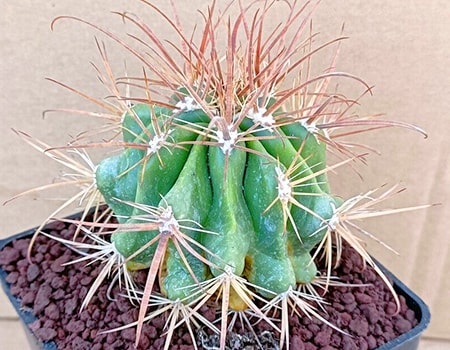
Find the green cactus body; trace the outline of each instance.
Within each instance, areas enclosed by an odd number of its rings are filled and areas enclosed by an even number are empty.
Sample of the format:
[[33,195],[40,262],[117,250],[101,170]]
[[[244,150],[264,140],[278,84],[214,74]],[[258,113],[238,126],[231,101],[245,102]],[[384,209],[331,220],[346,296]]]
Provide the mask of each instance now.
[[[326,169],[326,144],[318,140],[317,136],[311,133],[305,126],[298,122],[294,122],[282,126],[281,128],[295,149],[300,149],[302,146],[301,155],[313,172],[317,172]],[[329,193],[330,191],[328,180],[327,173],[323,173],[316,176],[317,183],[324,192]]]
[[[246,269],[246,276],[251,283],[278,294],[286,291],[290,287],[295,287],[295,274],[287,253],[286,236],[284,231],[283,210],[280,202],[275,203],[266,211],[278,195],[276,173],[277,161],[268,155],[264,157],[250,152],[248,159],[244,185],[244,193],[248,207],[252,217],[255,230],[247,258]],[[264,148],[259,141],[248,141],[246,145],[253,150],[264,153]],[[266,294],[262,290],[261,294]]]
[[296,230],[289,224],[287,233],[288,247],[288,253],[295,271],[297,283],[308,283],[312,281],[316,275],[317,270],[311,257],[310,252],[323,238],[327,230],[327,221],[333,214],[333,208],[329,201],[333,198],[325,194],[320,196],[310,195],[312,196],[304,195],[297,200],[305,207],[303,208],[295,206],[291,207],[291,213],[296,226]]
[[[98,186],[101,191],[121,222],[128,224],[143,223],[139,216],[146,214],[140,209],[132,206],[124,201],[128,201],[155,207],[159,205],[161,198],[167,194],[177,179],[188,157],[191,146],[190,142],[194,141],[198,135],[194,130],[184,128],[176,123],[170,123],[167,127],[166,111],[155,107],[136,105],[135,112],[143,123],[147,122],[146,129],[135,140],[135,144],[141,146],[148,142],[149,135],[158,136],[154,130],[155,121],[160,127],[165,124],[169,146],[163,145],[155,153],[149,153],[131,146],[126,148],[122,154],[111,159],[104,160],[97,169],[96,177]],[[158,234],[156,230],[149,231],[119,231],[113,234],[111,238],[119,252],[127,258],[131,256]],[[156,243],[128,261],[128,267],[133,270],[145,268],[150,265],[156,246]],[[135,118],[131,117],[123,119],[129,123],[125,129],[137,131],[137,124]],[[187,144],[177,145],[181,142],[187,142]]]
[[[293,205],[291,209],[291,213],[295,227],[288,225],[288,248],[289,256],[294,267],[297,283],[309,283],[315,278],[317,270],[309,252],[322,240],[328,229],[327,223],[334,213],[334,198],[321,190],[314,177],[310,180],[316,185],[302,187],[302,193],[295,196],[296,201],[301,205]],[[309,190],[314,189],[315,191],[306,192]]]
[[[264,129],[252,132],[252,134],[257,137],[261,138],[260,142],[271,156],[280,161],[283,166],[287,168],[293,163],[297,164],[298,166],[295,172],[290,176],[294,178],[298,176],[304,177],[309,176],[313,173],[308,164],[301,155],[297,154],[298,149],[293,146],[281,129],[277,129],[276,133],[270,130]],[[322,191],[315,180],[304,184],[302,184],[302,191],[313,192],[318,192]],[[244,119],[243,123],[246,129],[250,128],[254,123],[248,119]]]
[[289,240],[288,247],[289,257],[294,270],[295,274],[296,283],[301,284],[307,284],[311,282],[316,278],[317,274],[317,267],[310,253],[306,251],[299,251],[295,249],[291,249],[290,244],[291,240]]
[[[245,260],[250,244],[251,237],[254,236],[252,220],[244,198],[242,189],[243,179],[246,161],[246,153],[240,150],[235,149],[229,154],[228,159],[219,147],[209,147],[209,165],[213,195],[213,201],[211,209],[209,213],[205,228],[213,233],[205,234],[203,242],[206,248],[215,254],[215,256],[208,254],[208,259],[218,266],[224,269],[228,266],[233,269],[234,274],[241,275],[244,270]],[[217,276],[224,272],[216,268],[212,268],[212,274]]]
[[173,118],[180,122],[180,124],[184,122],[184,123],[197,124],[202,123],[206,125],[208,124],[210,120],[207,114],[203,111],[199,109],[195,110],[189,111],[184,111],[178,114],[175,114]]
[[[209,120],[208,114],[198,108],[172,111],[162,107],[139,104],[133,107],[134,114],[126,113],[124,117],[124,141],[145,144],[156,133],[154,129],[165,130],[167,139],[176,147],[161,147],[153,155],[139,148],[127,147],[122,154],[106,159],[97,169],[97,183],[107,202],[111,206],[121,222],[128,224],[142,223],[143,211],[124,202],[129,201],[155,207],[171,207],[176,220],[188,220],[186,226],[193,227],[194,221],[212,233],[201,233],[188,229],[184,233],[204,245],[208,253],[202,252],[195,246],[195,251],[211,261],[211,267],[182,247],[185,260],[170,241],[159,278],[162,291],[171,299],[182,299],[190,294],[188,287],[206,279],[209,273],[218,277],[228,265],[236,275],[244,275],[252,283],[261,288],[260,294],[268,296],[266,290],[279,294],[300,283],[309,283],[318,273],[309,253],[322,239],[337,202],[329,195],[326,175],[314,177],[313,172],[324,169],[326,144],[320,142],[300,123],[287,124],[275,130],[258,128],[251,133],[255,139],[245,142],[251,153],[235,148],[227,153],[215,145],[206,146],[201,143],[205,136],[199,136]],[[159,230],[115,232],[111,237],[118,251],[126,257],[130,257],[159,234]],[[296,191],[295,199],[301,206],[289,204],[287,209],[280,201],[272,202],[278,197],[277,167],[283,171],[294,166],[289,178],[296,179],[310,177]],[[128,267],[133,270],[149,267],[157,245],[153,244],[128,261]],[[253,127],[253,120],[245,118],[241,125],[244,131]],[[290,210],[293,221],[286,224],[286,213],[282,211]]]
[[[149,267],[153,258],[157,244],[155,243],[145,249],[134,257],[135,253],[146,245],[154,238],[158,235],[159,231],[157,230],[150,230],[148,231],[117,231],[111,235],[111,241],[114,242],[116,250],[121,253],[124,257],[129,258],[127,261],[127,268],[131,271],[135,271],[147,268]],[[140,220],[134,219],[124,222],[127,224],[138,224],[143,222]]]
[[116,213],[118,221],[124,223],[128,217],[132,215],[133,207],[128,204],[117,200],[128,201],[134,202],[136,197],[136,193],[138,185],[138,178],[143,165],[139,163],[145,155],[145,151],[131,147],[124,150],[121,154],[105,159],[97,166],[96,173],[96,184],[98,189],[102,194],[109,207]]
[[[149,154],[140,148],[127,147],[122,154],[107,159],[100,164],[97,171],[97,183],[107,202],[111,206],[121,222],[128,224],[142,223],[143,211],[124,202],[129,201],[155,207],[171,206],[176,220],[191,220],[189,225],[196,222],[212,233],[201,234],[188,229],[185,233],[205,246],[209,253],[205,254],[195,248],[199,254],[204,254],[214,267],[209,267],[202,261],[183,248],[188,268],[173,243],[169,244],[160,278],[161,288],[170,299],[184,298],[190,293],[187,287],[205,279],[209,272],[216,276],[220,275],[227,266],[231,266],[236,275],[244,274],[249,281],[264,290],[281,293],[298,283],[306,283],[316,276],[316,268],[311,259],[310,252],[326,233],[326,222],[333,214],[332,197],[327,194],[328,186],[326,178],[314,178],[312,168],[323,169],[325,144],[320,143],[298,122],[275,130],[257,128],[252,134],[260,140],[247,141],[246,146],[253,151],[248,153],[235,148],[226,155],[220,147],[202,145],[203,136],[198,136],[201,128],[205,127],[209,117],[200,109],[173,111],[161,107],[140,104],[133,107],[134,115],[127,113],[124,117],[124,141],[134,137],[134,143],[141,145],[146,143],[151,136],[156,134],[154,128],[164,129],[173,145],[184,144],[169,149],[163,146],[154,154]],[[302,206],[293,205],[290,209],[295,228],[289,222],[286,228],[284,209],[279,201],[267,209],[278,196],[276,167],[286,170],[293,162],[296,166],[290,177],[296,179],[309,176],[309,180],[301,184],[300,193],[294,197]],[[115,232],[111,237],[118,251],[126,257],[130,257],[159,234],[159,230]],[[154,243],[128,261],[128,267],[133,270],[150,266],[156,247]],[[247,117],[241,125],[247,131],[254,123]],[[298,149],[303,145],[302,153],[298,155]]]
[[[192,148],[188,158],[175,184],[163,199],[159,206],[171,206],[174,216],[185,227],[199,228],[204,224],[210,209],[212,201],[212,192],[209,178],[207,158],[207,153],[208,147],[200,144],[195,144]],[[190,295],[192,289],[186,288],[206,279],[208,272],[207,266],[197,257],[190,253],[183,247],[183,252],[190,269],[190,272],[174,245],[170,242],[168,251],[166,255],[164,272],[160,277],[160,281],[164,294],[173,300],[179,299],[183,299]],[[203,233],[192,229],[179,229],[198,242],[201,242]],[[200,255],[204,254],[199,248],[190,244],[191,247]]]
[[[135,202],[138,188],[141,182],[139,181],[142,176],[142,172],[146,151],[140,148],[130,146],[125,148],[121,154],[105,159],[99,164],[96,170],[96,183],[97,187],[102,194],[106,202],[113,210],[116,215],[119,222],[125,222],[133,214],[134,208],[125,202]],[[170,114],[168,110],[164,110],[159,107],[146,104],[137,104],[132,108],[133,114],[129,112],[125,113],[122,122],[123,138],[124,142],[141,146],[148,141],[148,133],[155,135],[154,125],[152,119],[160,125],[162,122],[162,116]],[[136,119],[140,119],[139,123]]]
[[[136,194],[136,203],[141,203],[152,206],[158,206],[161,198],[167,194],[177,179],[188,157],[191,146],[191,144],[185,144],[179,147],[171,146],[169,148],[163,147],[159,149],[158,153],[153,154],[148,158],[143,166],[141,175],[137,180],[139,183]],[[178,126],[173,129],[169,136],[174,146],[181,142],[191,142],[195,140],[197,136],[196,132],[182,128]]]
[[[294,122],[275,131],[279,137],[274,137],[273,131],[266,129],[254,131],[254,135],[266,138],[261,139],[261,143],[269,154],[279,160],[287,169],[294,161],[297,167],[289,178],[296,179],[311,177],[306,181],[302,182],[296,191],[301,192],[293,197],[301,206],[292,205],[291,212],[295,226],[289,225],[287,236],[287,251],[295,272],[297,283],[307,283],[313,280],[316,275],[317,270],[309,252],[316,245],[321,241],[327,229],[326,221],[330,219],[334,212],[333,208],[334,200],[328,193],[329,189],[326,176],[313,176],[314,172],[321,170],[325,165],[325,144],[318,143],[315,137],[308,132],[299,122]],[[251,127],[250,122],[246,119],[244,123],[247,129]],[[302,144],[304,148],[297,154]]]
[[326,194],[310,195],[304,194],[297,199],[298,201],[303,207],[293,206],[291,209],[291,213],[298,229],[298,233],[302,242],[302,249],[309,251],[322,240],[324,234],[327,228],[327,222],[332,216],[334,212],[333,204],[334,200],[332,197]]
[[[136,178],[138,185],[136,193],[135,202],[149,206],[157,207],[162,199],[169,191],[177,179],[187,159],[191,145],[186,145],[181,148],[173,148],[171,149],[161,148],[158,154],[153,154],[144,164],[141,171]],[[112,238],[118,251],[122,253],[125,257],[129,257],[157,235],[158,231],[129,231],[113,233]],[[150,266],[156,245],[154,244],[129,261],[128,264],[131,269],[140,269]],[[197,134],[195,132],[186,130],[180,127],[176,127],[171,135],[175,142],[182,142],[195,140]],[[135,208],[126,224],[142,223],[142,219],[138,216],[146,214],[140,208]]]

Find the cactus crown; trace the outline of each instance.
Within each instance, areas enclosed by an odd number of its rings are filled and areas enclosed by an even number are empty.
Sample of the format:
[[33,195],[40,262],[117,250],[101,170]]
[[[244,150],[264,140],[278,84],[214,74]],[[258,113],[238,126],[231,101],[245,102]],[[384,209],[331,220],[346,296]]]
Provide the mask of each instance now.
[[[114,103],[91,99],[107,111],[99,115],[113,121],[113,138],[87,142],[84,135],[67,146],[54,148],[18,131],[34,147],[78,172],[75,183],[82,186],[81,192],[66,203],[81,202],[86,208],[82,218],[76,222],[80,230],[95,238],[95,227],[108,231],[108,239],[93,238],[93,242],[107,258],[100,281],[112,270],[125,276],[127,291],[141,301],[137,330],[137,343],[151,298],[162,297],[173,310],[185,309],[183,321],[189,324],[191,318],[200,317],[197,311],[205,303],[216,298],[222,302],[220,328],[203,320],[209,327],[221,334],[220,347],[225,349],[228,311],[253,311],[253,317],[263,318],[280,334],[281,348],[289,335],[287,317],[282,316],[279,323],[265,316],[267,312],[256,301],[268,308],[279,308],[286,314],[291,311],[286,307],[301,308],[301,313],[321,316],[303,300],[319,303],[321,299],[309,292],[316,283],[330,284],[332,265],[338,264],[342,242],[347,241],[385,278],[354,234],[358,229],[352,220],[396,212],[374,209],[375,205],[399,191],[394,187],[378,195],[373,191],[348,199],[342,199],[331,190],[326,173],[349,162],[365,160],[366,153],[360,154],[340,139],[343,135],[361,132],[392,126],[401,126],[422,132],[414,126],[370,117],[355,116],[349,111],[358,102],[329,89],[334,79],[356,81],[368,93],[371,88],[359,78],[336,70],[335,63],[342,37],[317,45],[309,22],[316,6],[301,6],[295,1],[232,1],[224,12],[219,11],[214,1],[203,15],[203,24],[199,40],[185,33],[176,16],[172,19],[152,4],[143,0],[167,21],[180,40],[180,45],[164,42],[151,26],[130,13],[119,13],[123,20],[136,26],[143,34],[142,38],[132,36],[131,42],[80,18],[58,17],[54,24],[65,18],[82,22],[107,36],[140,61],[144,69],[141,77],[113,78],[103,43],[97,42],[105,72],[101,79],[115,98]],[[309,71],[315,54],[328,47],[334,47],[336,52],[322,74],[313,77]],[[116,147],[120,151],[94,166],[86,155],[90,147]],[[147,283],[141,294],[133,282],[132,270],[149,269]],[[90,223],[85,220],[88,210],[106,203],[109,209]],[[283,22],[267,30],[272,14],[281,9],[287,13]],[[324,256],[329,272],[325,277],[318,274],[315,262]],[[334,164],[327,164],[327,154],[330,150],[343,160]],[[121,94],[120,83],[139,92],[134,96]],[[83,166],[66,153],[75,151],[83,162]],[[233,18],[227,14],[228,10],[238,10]],[[170,343],[171,328],[168,334],[167,347]]]

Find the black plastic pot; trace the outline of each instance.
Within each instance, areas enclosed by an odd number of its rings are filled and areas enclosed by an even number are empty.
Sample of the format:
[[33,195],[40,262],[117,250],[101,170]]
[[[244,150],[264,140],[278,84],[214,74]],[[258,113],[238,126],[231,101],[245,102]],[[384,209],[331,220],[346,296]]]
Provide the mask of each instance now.
[[[416,317],[419,321],[416,327],[379,347],[378,350],[413,350],[418,349],[419,340],[421,335],[428,326],[430,322],[430,314],[428,306],[414,293],[404,284],[390,272],[378,264],[383,270],[394,282],[394,286],[398,294],[404,296],[408,305],[415,313]],[[10,287],[6,280],[7,273],[0,267],[0,278],[2,287],[18,314],[24,327],[28,339],[30,344],[30,349],[57,350],[57,345],[53,342],[41,342],[35,337],[30,329],[27,325],[35,321],[36,319],[33,314],[28,311],[21,308],[20,301],[10,293]],[[30,237],[35,231],[35,229],[31,229],[3,240],[0,240],[0,250],[15,240]]]

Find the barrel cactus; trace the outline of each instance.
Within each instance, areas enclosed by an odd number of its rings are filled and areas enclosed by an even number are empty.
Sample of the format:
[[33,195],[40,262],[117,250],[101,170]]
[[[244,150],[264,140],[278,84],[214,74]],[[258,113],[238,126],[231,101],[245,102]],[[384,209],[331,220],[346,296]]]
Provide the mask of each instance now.
[[[366,92],[371,90],[360,78],[336,70],[334,54],[324,72],[312,77],[310,70],[312,60],[322,49],[335,46],[337,53],[343,37],[317,45],[309,24],[315,6],[300,6],[298,2],[232,1],[227,10],[238,10],[236,15],[218,11],[215,1],[204,14],[200,38],[185,34],[175,15],[173,20],[152,4],[142,1],[163,16],[180,40],[180,46],[165,42],[140,18],[129,13],[119,13],[123,20],[134,25],[144,34],[143,38],[132,36],[131,43],[117,35],[80,18],[62,17],[56,19],[54,25],[64,18],[82,22],[107,36],[140,61],[145,71],[142,76],[116,80],[108,73],[103,80],[115,98],[115,103],[105,103],[109,123],[113,119],[114,137],[88,142],[82,137],[63,147],[52,148],[20,132],[33,146],[74,169],[65,152],[70,151],[87,160],[87,151],[93,147],[115,147],[118,152],[83,170],[74,182],[84,186],[79,195],[69,200],[83,202],[87,209],[105,203],[111,214],[98,217],[92,222],[78,219],[79,230],[92,237],[96,235],[94,228],[102,228],[102,236],[94,238],[92,258],[106,261],[105,269],[88,294],[92,296],[100,281],[111,271],[125,275],[127,293],[140,300],[140,313],[136,322],[138,343],[143,322],[159,312],[148,307],[155,295],[165,300],[164,305],[185,310],[182,317],[171,322],[166,347],[170,346],[170,335],[175,327],[196,318],[220,334],[220,349],[225,348],[229,312],[251,312],[252,317],[262,318],[280,333],[281,348],[288,343],[287,314],[293,310],[307,316],[321,316],[310,304],[321,302],[321,297],[313,292],[315,283],[330,284],[332,265],[338,264],[342,242],[347,241],[385,278],[354,233],[359,231],[353,220],[397,212],[371,209],[397,191],[396,186],[378,195],[373,190],[346,200],[334,192],[328,180],[328,172],[350,162],[358,162],[366,158],[366,148],[355,148],[341,140],[346,133],[350,134],[393,126],[405,127],[421,132],[419,128],[398,122],[352,115],[351,108],[359,101],[330,90],[329,86],[334,79],[357,82]],[[215,297],[222,303],[218,311],[219,327],[203,319],[197,310],[204,304]],[[148,278],[144,290],[139,291],[132,279],[133,271],[148,270]],[[281,9],[287,14],[284,21],[267,30],[273,14]],[[324,276],[319,274],[315,262],[324,258],[329,272]],[[279,322],[266,316],[271,307],[282,310]],[[98,43],[106,72],[111,73],[104,46]],[[122,95],[119,82],[136,90],[136,95]],[[329,164],[326,157],[330,150],[341,158],[340,162]],[[65,242],[75,247],[81,243]]]

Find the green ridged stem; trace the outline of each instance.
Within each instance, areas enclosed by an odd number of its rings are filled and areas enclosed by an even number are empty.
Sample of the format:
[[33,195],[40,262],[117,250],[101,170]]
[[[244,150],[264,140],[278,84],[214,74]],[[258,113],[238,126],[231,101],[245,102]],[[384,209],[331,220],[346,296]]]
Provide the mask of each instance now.
[[[178,177],[188,157],[191,145],[187,144],[182,147],[169,149],[162,147],[157,154],[153,154],[143,163],[141,171],[137,174],[136,181],[138,184],[135,200],[136,204],[144,204],[148,206],[157,207],[163,197],[167,194],[174,184]],[[137,232],[131,231],[129,232],[118,232],[112,234],[112,241],[114,241],[116,249],[127,258],[133,254],[149,241],[157,235],[159,231],[143,231]],[[149,267],[156,247],[156,244],[154,244],[128,262],[131,269]],[[175,127],[170,135],[173,143],[179,142],[194,141],[197,135],[195,132],[184,129],[180,127]],[[138,215],[145,215],[145,211],[135,207],[130,217],[125,223],[129,224],[143,223]]]
[[136,197],[136,193],[139,182],[136,180],[141,172],[142,166],[141,161],[145,154],[145,151],[131,147],[124,150],[121,154],[105,159],[97,166],[96,173],[96,184],[98,189],[102,194],[105,201],[117,216],[118,221],[122,223],[126,221],[128,217],[132,215],[133,207],[121,201],[127,201],[134,202]]
[[[244,269],[246,256],[250,245],[250,240],[253,234],[253,227],[251,218],[243,195],[242,186],[246,160],[246,153],[240,150],[234,149],[227,157],[220,148],[215,146],[209,148],[209,165],[213,195],[213,203],[205,225],[205,229],[214,233],[204,235],[203,243],[207,249],[213,252],[216,256],[208,254],[208,259],[223,269],[231,267],[235,274],[241,275]],[[224,272],[216,268],[211,268],[213,275],[218,276]]]
[[[312,134],[305,126],[298,122],[295,122],[281,126],[281,128],[295,149],[302,148],[301,153],[302,158],[305,160],[312,172],[318,172],[325,169],[327,165],[326,162],[326,151],[327,147],[325,142],[320,142],[316,135]],[[327,173],[325,172],[315,177],[318,184],[324,192],[329,193],[330,190]]]
[[[248,207],[252,217],[255,235],[252,240],[248,255],[245,274],[250,282],[260,287],[271,291],[277,294],[287,291],[291,287],[295,287],[295,274],[287,253],[286,235],[284,231],[283,209],[279,200],[266,211],[278,195],[276,173],[277,161],[266,153],[265,157],[258,154],[249,153],[244,184],[244,193]],[[248,141],[247,146],[253,150],[264,154],[265,150],[259,141]],[[262,295],[269,296],[266,292],[261,291]]]
[[[278,127],[263,129],[259,126],[249,134],[249,141],[238,143],[243,149],[233,148],[225,152],[217,145],[205,145],[202,141],[213,141],[206,135],[201,135],[210,122],[208,114],[196,106],[189,110],[181,110],[143,104],[132,107],[135,114],[126,113],[124,117],[124,142],[146,145],[157,132],[169,132],[166,142],[174,146],[159,148],[155,154],[148,154],[144,149],[128,146],[120,155],[104,160],[97,169],[97,181],[101,192],[122,223],[141,223],[145,211],[122,202],[128,201],[153,207],[171,207],[176,220],[190,220],[182,232],[203,245],[207,251],[194,247],[195,251],[211,263],[206,263],[182,247],[183,253],[190,268],[190,272],[173,243],[169,242],[159,277],[163,294],[172,300],[187,298],[192,291],[187,286],[193,286],[211,276],[219,276],[229,267],[234,274],[245,276],[247,280],[260,288],[259,293],[268,298],[272,293],[282,293],[300,283],[309,283],[316,277],[317,269],[309,254],[323,238],[335,209],[340,202],[330,195],[326,174],[314,176],[315,172],[326,168],[326,143],[321,143],[298,121]],[[116,232],[111,237],[118,251],[127,258],[159,234],[159,230],[135,232]],[[301,206],[290,203],[282,205],[279,197],[279,171],[287,171],[293,164],[296,168],[287,175],[290,181],[296,181],[309,177],[291,189],[297,193],[294,198]],[[156,243],[129,261],[127,266],[133,270],[149,267],[157,245]],[[245,118],[240,125],[241,130],[246,131],[255,126],[252,118]],[[197,222],[207,233],[200,233],[192,229]],[[286,210],[290,211],[296,231],[289,219],[286,224]],[[181,96],[188,96],[186,91],[181,91]],[[179,97],[173,97],[173,101],[180,102]],[[235,305],[242,306],[239,300]]]
[[[203,234],[196,229],[200,229],[205,222],[212,203],[212,192],[209,177],[207,158],[208,147],[200,144],[195,144],[192,148],[188,158],[176,182],[161,202],[159,206],[171,206],[174,217],[184,226],[190,227],[194,229],[181,229],[182,233],[201,243]],[[170,242],[169,247],[165,260],[165,274],[159,278],[165,295],[172,300],[183,299],[189,296],[192,291],[188,287],[205,280],[208,273],[208,267],[197,257],[190,253],[182,247],[185,258],[190,266],[191,271],[189,271],[174,245]],[[205,252],[189,242],[190,246],[200,255]],[[202,137],[198,137],[198,141],[201,141]],[[195,278],[190,274],[194,274]]]

